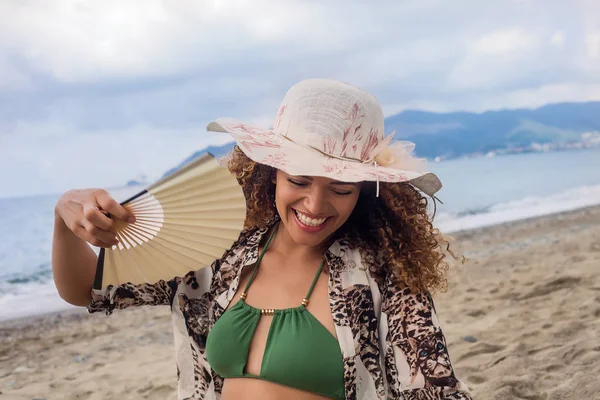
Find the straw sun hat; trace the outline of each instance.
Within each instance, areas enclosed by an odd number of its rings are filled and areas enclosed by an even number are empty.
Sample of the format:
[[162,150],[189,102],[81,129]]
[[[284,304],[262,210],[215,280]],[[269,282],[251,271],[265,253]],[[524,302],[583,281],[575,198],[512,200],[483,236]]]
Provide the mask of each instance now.
[[250,125],[231,118],[219,118],[207,126],[208,131],[229,133],[244,153],[253,161],[279,169],[291,175],[320,176],[346,182],[377,181],[377,195],[379,190],[379,182],[408,182],[429,196],[433,196],[443,186],[437,176],[427,170],[427,160],[413,157],[414,143],[405,141],[392,141],[394,133],[385,135],[383,110],[377,99],[366,91],[342,82],[323,79],[309,79],[297,83],[288,90],[280,106],[271,130]]

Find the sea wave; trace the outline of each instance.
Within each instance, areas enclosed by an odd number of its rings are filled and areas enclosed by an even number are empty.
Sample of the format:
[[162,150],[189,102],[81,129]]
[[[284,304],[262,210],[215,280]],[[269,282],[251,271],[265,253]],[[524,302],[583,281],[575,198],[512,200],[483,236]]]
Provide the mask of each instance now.
[[454,232],[482,227],[557,213],[600,204],[600,185],[592,185],[571,189],[545,197],[530,196],[521,199],[470,210],[466,210],[456,213],[440,213],[433,223],[444,232]]
[[67,303],[61,299],[51,278],[43,281],[29,281],[26,283],[10,283],[6,281],[0,283],[0,291],[3,293],[0,296],[0,321],[9,320],[27,316],[40,315],[76,307]]

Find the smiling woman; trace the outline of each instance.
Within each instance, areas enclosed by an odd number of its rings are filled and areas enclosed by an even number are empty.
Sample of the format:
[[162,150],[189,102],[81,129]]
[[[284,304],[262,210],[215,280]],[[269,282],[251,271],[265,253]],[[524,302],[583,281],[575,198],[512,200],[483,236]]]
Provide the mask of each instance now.
[[[343,399],[471,399],[467,386],[455,376],[430,292],[445,287],[448,244],[429,220],[426,195],[433,196],[442,185],[437,177],[424,169],[425,163],[410,156],[411,145],[391,143],[392,135],[384,136],[383,113],[375,97],[351,85],[335,81],[315,79],[303,81],[290,88],[281,105],[272,130],[253,127],[231,119],[221,119],[209,124],[209,130],[231,133],[237,145],[224,163],[237,178],[246,197],[247,216],[244,229],[231,249],[209,267],[190,272],[185,276],[150,284],[124,284],[91,291],[90,313],[143,305],[167,305],[172,307],[178,371],[179,399],[288,399],[292,400]],[[84,250],[86,244],[66,227],[73,226],[86,240],[98,238],[111,243],[109,220],[96,210],[100,204],[121,220],[129,215],[102,192],[98,197],[79,192],[77,199],[66,193],[57,206],[54,255],[55,280],[62,296],[75,304],[85,304],[93,279],[94,254]]]

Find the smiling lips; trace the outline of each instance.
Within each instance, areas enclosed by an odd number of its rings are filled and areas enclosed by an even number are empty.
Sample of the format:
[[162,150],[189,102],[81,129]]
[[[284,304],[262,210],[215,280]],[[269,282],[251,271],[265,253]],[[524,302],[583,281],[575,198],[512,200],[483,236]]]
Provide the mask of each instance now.
[[297,210],[294,210],[299,220],[303,223],[309,226],[314,226],[312,227],[318,226],[322,224],[326,221],[327,218],[323,218],[317,219],[311,218],[302,213]]
[[299,223],[300,227],[307,231],[312,232],[316,232],[321,230],[327,224],[325,224],[329,217],[323,218],[313,218],[309,217],[295,209],[293,209],[296,221]]

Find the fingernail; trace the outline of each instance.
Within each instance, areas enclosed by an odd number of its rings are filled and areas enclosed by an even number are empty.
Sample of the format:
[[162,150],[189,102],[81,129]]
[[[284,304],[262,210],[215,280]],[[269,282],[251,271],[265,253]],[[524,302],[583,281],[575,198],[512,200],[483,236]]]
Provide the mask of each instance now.
[[135,217],[133,215],[129,215],[131,216],[128,216],[127,221],[129,223],[135,223],[136,221]]

